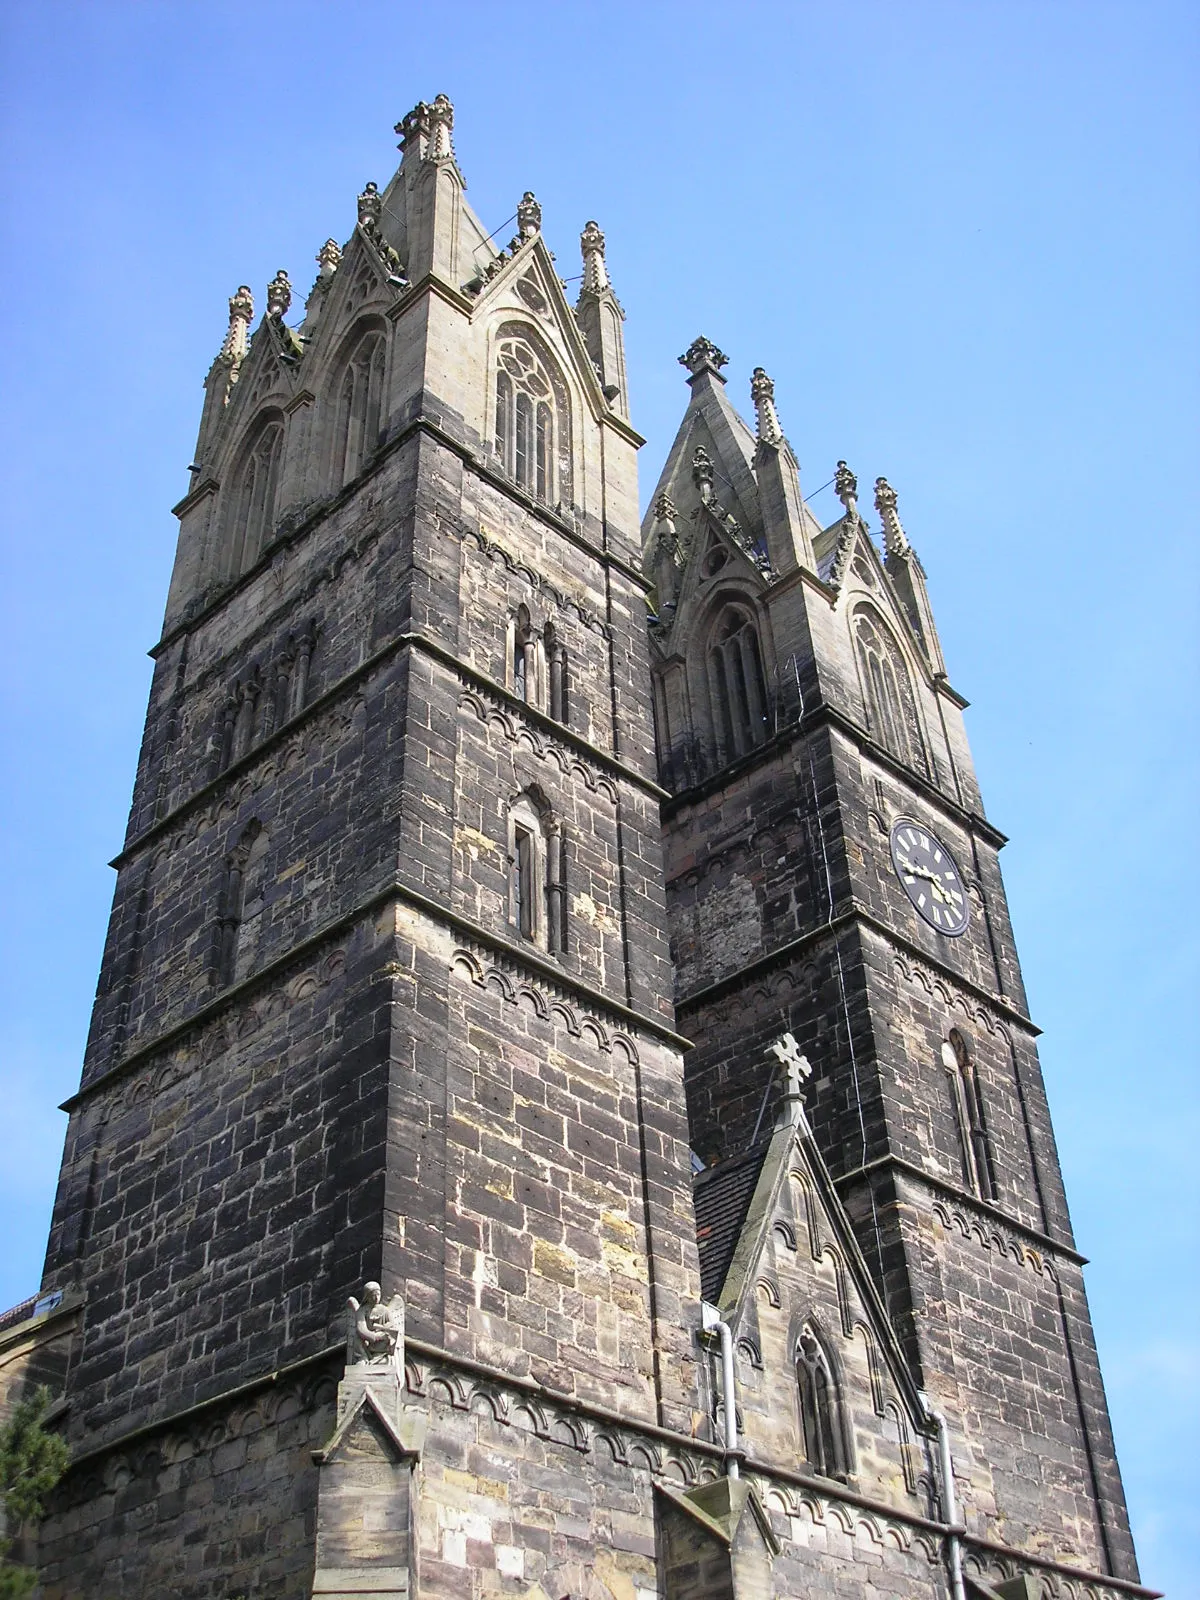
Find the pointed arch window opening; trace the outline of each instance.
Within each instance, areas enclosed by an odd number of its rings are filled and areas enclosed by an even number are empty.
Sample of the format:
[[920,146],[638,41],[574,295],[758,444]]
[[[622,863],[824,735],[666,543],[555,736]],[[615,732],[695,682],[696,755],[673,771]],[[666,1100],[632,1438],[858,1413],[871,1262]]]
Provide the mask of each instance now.
[[869,727],[879,741],[902,761],[922,772],[928,771],[924,742],[921,735],[911,678],[898,645],[887,630],[866,608],[857,611],[854,624],[855,641],[864,683]]
[[832,1366],[819,1338],[810,1326],[805,1326],[796,1344],[796,1365],[805,1456],[809,1468],[818,1475],[844,1481],[851,1473],[839,1392]]
[[262,427],[242,462],[237,478],[232,508],[227,575],[234,579],[254,564],[273,530],[283,438],[283,423],[274,419]]
[[546,504],[554,504],[557,492],[569,492],[559,460],[566,448],[565,397],[560,383],[555,383],[532,345],[522,337],[512,336],[500,339],[495,394],[495,420],[494,439],[497,458],[504,473],[536,499]]
[[386,341],[383,332],[371,331],[364,335],[354,348],[345,366],[338,394],[334,444],[334,477],[338,488],[349,483],[361,473],[378,446],[382,417]]
[[535,695],[536,683],[536,646],[528,609],[522,604],[518,609],[511,631],[512,643],[511,669],[513,693],[521,700],[532,704]]
[[966,1038],[958,1029],[952,1029],[942,1046],[942,1059],[950,1081],[958,1129],[964,1181],[969,1190],[985,1201],[995,1202],[998,1197],[993,1153],[986,1123],[983,1098],[976,1067]]
[[567,846],[561,829],[545,807],[527,793],[522,793],[509,809],[509,921],[516,934],[554,955],[564,955],[568,949],[567,908]]
[[738,608],[730,607],[723,613],[713,634],[708,654],[708,670],[718,756],[730,760],[740,757],[764,742],[768,733],[767,698],[758,633],[752,619]]

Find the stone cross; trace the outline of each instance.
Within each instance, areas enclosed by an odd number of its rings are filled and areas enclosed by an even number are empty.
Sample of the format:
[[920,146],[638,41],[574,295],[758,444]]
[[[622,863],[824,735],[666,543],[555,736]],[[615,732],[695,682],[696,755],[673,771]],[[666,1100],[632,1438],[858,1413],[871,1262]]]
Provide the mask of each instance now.
[[799,1109],[803,1100],[802,1082],[811,1076],[812,1068],[806,1057],[800,1052],[796,1039],[789,1030],[767,1047],[787,1070],[788,1084],[784,1100],[789,1113],[787,1121],[797,1121],[794,1111]]

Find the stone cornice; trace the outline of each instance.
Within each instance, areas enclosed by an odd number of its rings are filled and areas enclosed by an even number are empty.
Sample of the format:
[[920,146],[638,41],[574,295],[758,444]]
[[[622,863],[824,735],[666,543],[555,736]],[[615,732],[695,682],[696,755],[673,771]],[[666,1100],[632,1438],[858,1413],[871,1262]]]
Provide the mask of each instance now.
[[462,683],[497,702],[547,735],[568,745],[594,764],[659,801],[666,797],[666,791],[616,756],[599,748],[581,735],[508,691],[505,687],[467,664],[443,645],[421,633],[410,632],[397,636],[371,655],[216,776],[206,781],[166,814],[127,842],[108,864],[119,871],[149,844],[171,830],[178,822],[216,792],[256,764],[296,732],[342,698],[395,655],[408,648],[420,651],[454,671]]
[[243,980],[229,986],[186,1016],[139,1045],[60,1104],[59,1109],[70,1112],[123,1079],[140,1064],[203,1025],[256,990],[267,985],[343,931],[392,900],[407,904],[422,915],[575,997],[618,1024],[653,1037],[676,1050],[690,1050],[692,1042],[672,1030],[663,1020],[644,1014],[565,970],[560,964],[523,944],[516,944],[435,901],[396,878],[390,880]]
[[909,940],[876,917],[857,901],[852,901],[848,909],[829,921],[790,940],[710,984],[677,998],[675,1011],[682,1013],[710,1004],[774,967],[788,964],[811,949],[854,926],[861,926],[903,950],[906,955],[937,970],[940,975],[1034,1037],[1042,1032],[1027,1015],[956,969]]
[[897,1155],[885,1155],[832,1179],[839,1190],[868,1178],[877,1172],[890,1170],[900,1172],[950,1198],[993,1223],[1008,1229],[1033,1243],[1039,1250],[1056,1255],[1081,1267],[1088,1264],[1088,1259],[1077,1251],[1072,1244],[1055,1238],[1015,1218],[1011,1214],[910,1161]]
[[780,730],[752,752],[687,789],[675,792],[664,808],[664,823],[685,806],[702,802],[737,778],[767,762],[790,744],[823,726],[833,726],[922,797],[973,835],[978,835],[998,850],[1008,842],[1007,837],[980,814],[966,809],[917,772],[900,761],[840,708],[823,703],[815,707],[801,718]]

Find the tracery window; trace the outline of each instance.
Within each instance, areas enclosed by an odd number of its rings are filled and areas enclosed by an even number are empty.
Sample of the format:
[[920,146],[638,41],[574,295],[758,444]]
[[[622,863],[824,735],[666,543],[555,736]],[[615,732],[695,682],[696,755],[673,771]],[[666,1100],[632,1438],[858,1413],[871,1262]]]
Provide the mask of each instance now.
[[722,612],[711,635],[707,658],[709,686],[713,715],[713,728],[719,756],[727,760],[736,759],[763,742],[767,735],[767,699],[758,631],[751,616],[740,607],[731,605]]
[[911,681],[902,653],[888,628],[865,606],[855,614],[854,628],[871,732],[898,758],[922,771],[927,769]]
[[276,500],[283,439],[283,422],[272,418],[258,431],[236,472],[229,514],[227,576],[235,578],[255,563],[274,526]]
[[566,884],[566,846],[563,832],[538,794],[527,791],[518,796],[509,810],[509,921],[516,933],[551,953],[564,954],[567,948]]
[[966,1038],[958,1029],[951,1029],[941,1048],[942,1060],[949,1077],[958,1128],[964,1179],[968,1188],[982,1199],[995,1201],[997,1194],[993,1156],[986,1125],[983,1100],[976,1069]]
[[557,485],[556,454],[565,444],[562,396],[556,397],[556,385],[545,365],[528,340],[511,331],[499,341],[495,397],[495,448],[502,470],[530,494],[549,505],[555,503]]
[[828,1357],[817,1335],[807,1324],[801,1331],[796,1347],[796,1363],[805,1454],[808,1466],[816,1475],[844,1479],[850,1470],[844,1425],[836,1380]]
[[386,350],[385,336],[381,331],[373,330],[366,333],[355,346],[344,368],[338,391],[333,446],[333,473],[335,483],[340,487],[358,476],[377,447],[381,424]]

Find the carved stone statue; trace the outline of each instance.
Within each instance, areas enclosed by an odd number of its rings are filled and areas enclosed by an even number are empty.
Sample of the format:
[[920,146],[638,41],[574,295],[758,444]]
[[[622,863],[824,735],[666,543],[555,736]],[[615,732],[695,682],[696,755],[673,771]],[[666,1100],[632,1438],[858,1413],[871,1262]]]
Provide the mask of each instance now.
[[851,520],[857,519],[857,480],[844,460],[838,460],[834,480],[835,492]]
[[292,292],[288,274],[284,269],[280,269],[268,285],[267,292],[267,314],[274,318],[282,318],[287,312],[291,304]]
[[707,504],[713,501],[713,491],[714,469],[711,459],[704,447],[698,447],[693,454],[692,463],[692,476],[703,503]]
[[542,208],[531,191],[525,191],[517,208],[518,235],[521,241],[530,240],[541,228]]
[[403,1359],[404,1308],[401,1296],[395,1295],[385,1305],[379,1283],[372,1281],[364,1284],[361,1302],[351,1295],[347,1302],[347,1336],[346,1359],[347,1367],[364,1365],[386,1367]]

